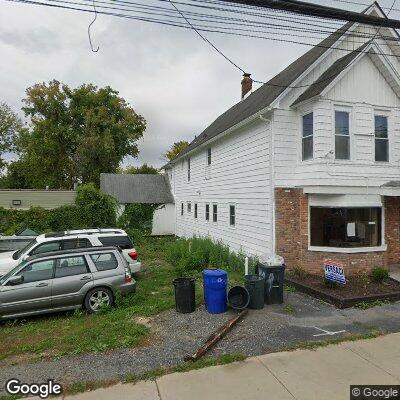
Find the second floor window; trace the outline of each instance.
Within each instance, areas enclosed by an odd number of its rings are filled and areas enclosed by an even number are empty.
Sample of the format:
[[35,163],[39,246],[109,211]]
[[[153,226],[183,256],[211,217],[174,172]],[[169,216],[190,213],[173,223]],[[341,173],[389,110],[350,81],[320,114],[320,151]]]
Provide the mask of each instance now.
[[308,160],[313,158],[313,113],[309,113],[302,117],[302,161]]
[[181,203],[181,216],[185,215],[184,214],[184,203]]
[[210,206],[211,205],[207,204],[205,206],[205,217],[206,221],[209,221],[210,215]]
[[197,219],[198,213],[198,205],[196,202],[194,205],[194,218]]
[[344,160],[350,160],[350,141],[349,118],[349,113],[344,111],[335,111],[335,159]]
[[213,204],[213,222],[217,222],[217,217],[218,213],[217,204]]
[[211,165],[212,157],[212,152],[211,148],[208,148],[207,151],[207,165]]
[[191,162],[190,158],[188,158],[187,163],[187,180],[190,181],[191,175]]
[[376,115],[375,118],[375,161],[388,162],[389,160],[389,150],[388,129],[388,119],[386,116],[382,116]]

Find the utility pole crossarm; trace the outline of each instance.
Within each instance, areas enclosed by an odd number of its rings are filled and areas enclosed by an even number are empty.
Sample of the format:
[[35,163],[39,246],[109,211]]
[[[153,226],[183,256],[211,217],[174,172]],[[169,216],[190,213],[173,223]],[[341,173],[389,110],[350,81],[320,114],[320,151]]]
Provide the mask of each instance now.
[[332,7],[325,6],[296,0],[222,0],[225,2],[251,6],[270,9],[274,9],[292,12],[298,14],[312,16],[329,19],[357,22],[368,25],[398,29],[400,28],[400,21],[395,19],[383,18]]

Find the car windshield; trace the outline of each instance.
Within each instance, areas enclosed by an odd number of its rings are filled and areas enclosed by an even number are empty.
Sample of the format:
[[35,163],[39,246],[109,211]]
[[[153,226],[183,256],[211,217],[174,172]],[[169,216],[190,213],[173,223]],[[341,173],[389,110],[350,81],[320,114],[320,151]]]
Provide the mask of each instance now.
[[0,285],[3,285],[6,280],[11,276],[25,264],[27,264],[24,262],[20,264],[19,264],[7,273],[4,275],[0,277]]
[[19,259],[22,255],[26,253],[37,243],[36,239],[31,240],[26,246],[21,249],[14,252],[12,258],[15,260]]

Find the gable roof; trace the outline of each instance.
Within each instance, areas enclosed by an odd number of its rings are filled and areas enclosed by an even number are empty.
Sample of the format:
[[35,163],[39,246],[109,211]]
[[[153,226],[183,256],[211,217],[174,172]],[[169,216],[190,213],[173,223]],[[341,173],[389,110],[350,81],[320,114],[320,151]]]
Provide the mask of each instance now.
[[151,174],[116,174],[100,173],[100,188],[103,192],[114,196],[120,204],[142,203],[151,204],[159,204],[174,203],[173,195],[172,195],[168,179],[165,175]]
[[307,52],[270,80],[241,101],[233,106],[221,115],[213,122],[182,151],[175,157],[174,161],[180,158],[200,145],[215,137],[237,124],[258,112],[267,107],[289,86],[299,77],[341,37],[354,23],[348,22],[332,34],[318,44],[318,47],[313,47]]
[[[354,22],[348,22],[340,28],[293,62],[286,68],[256,90],[243,100],[233,106],[221,115],[213,122],[183,150],[172,160],[163,167],[168,167],[168,166],[196,148],[248,118],[267,107],[280,95],[316,61],[327,51],[353,26]],[[372,6],[377,6],[384,16],[387,18],[385,14],[376,1],[361,12],[364,13]]]
[[339,59],[331,65],[328,69],[323,72],[321,76],[298,97],[290,106],[294,106],[302,102],[310,99],[322,93],[325,88],[339,76],[341,72],[343,72],[356,57],[360,55],[363,50],[370,44],[371,44],[372,40],[370,40],[362,45],[357,49],[347,54],[343,57]]

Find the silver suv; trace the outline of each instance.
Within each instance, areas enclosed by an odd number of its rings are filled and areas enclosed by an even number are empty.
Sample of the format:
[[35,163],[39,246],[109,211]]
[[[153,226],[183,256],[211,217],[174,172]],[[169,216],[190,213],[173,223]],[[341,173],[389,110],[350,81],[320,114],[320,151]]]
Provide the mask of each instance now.
[[129,265],[116,247],[98,247],[45,253],[30,257],[0,279],[0,319],[5,319],[64,310],[76,309],[83,307],[93,314],[103,307],[113,305],[116,293],[124,294],[135,291],[136,283],[132,277]]
[[23,248],[19,250],[0,253],[0,276],[4,275],[30,256],[53,251],[102,246],[115,246],[121,249],[122,254],[129,264],[132,273],[140,272],[141,267],[141,263],[138,259],[138,254],[133,246],[132,242],[127,234],[124,230],[116,229],[84,229],[51,233],[39,235]]

